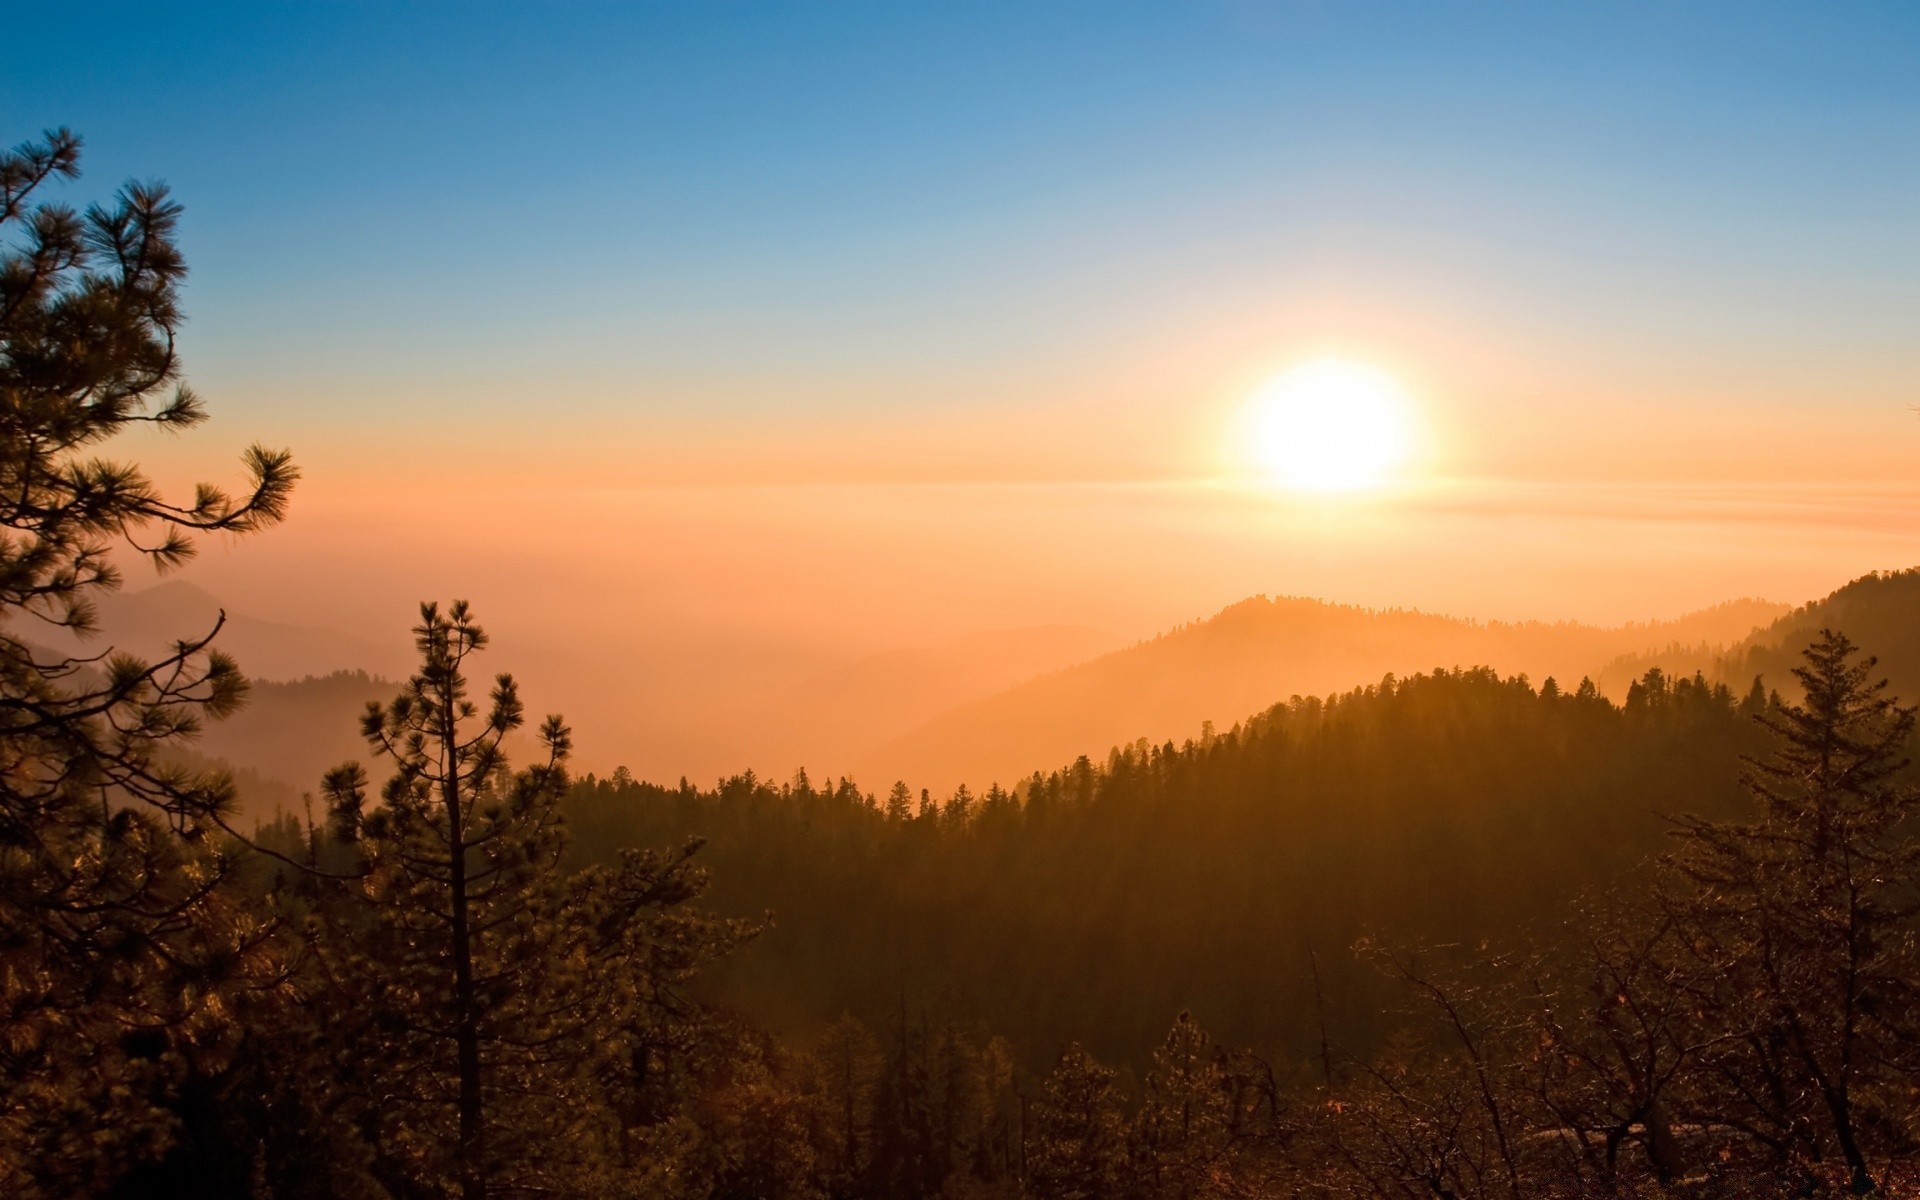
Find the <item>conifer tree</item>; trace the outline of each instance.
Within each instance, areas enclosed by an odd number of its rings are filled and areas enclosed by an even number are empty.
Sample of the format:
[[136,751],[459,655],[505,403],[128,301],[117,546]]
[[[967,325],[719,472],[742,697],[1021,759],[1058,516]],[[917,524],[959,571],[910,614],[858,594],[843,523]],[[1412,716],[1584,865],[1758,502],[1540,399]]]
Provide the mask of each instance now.
[[1205,1193],[1209,1177],[1223,1164],[1233,1142],[1234,1099],[1221,1058],[1211,1039],[1187,1013],[1181,1013],[1152,1058],[1152,1066],[1146,1077],[1144,1101],[1135,1123],[1136,1149],[1143,1163],[1148,1194],[1189,1200]]
[[928,1195],[934,1152],[933,1105],[929,1043],[924,1023],[910,1024],[903,1002],[877,1088],[871,1170],[873,1191],[889,1197],[915,1197]]
[[1045,1200],[1101,1200],[1119,1193],[1123,1185],[1126,1147],[1120,1099],[1114,1072],[1075,1044],[1063,1052],[1044,1085],[1042,1096],[1034,1108],[1034,1124],[1028,1156],[1028,1181],[1034,1195]]
[[1021,1099],[1015,1087],[1015,1054],[1012,1046],[999,1036],[987,1038],[977,1054],[978,1083],[982,1107],[978,1140],[974,1148],[973,1175],[986,1182],[1013,1178],[1016,1174]]
[[748,1034],[727,1047],[693,1099],[693,1122],[699,1132],[698,1142],[682,1169],[670,1173],[653,1188],[622,1190],[620,1196],[683,1197],[687,1200],[824,1200],[817,1140],[809,1135],[818,1129],[808,1118],[818,1116],[817,1106],[793,1085],[789,1059],[766,1034]]
[[859,1178],[870,1156],[868,1143],[874,1120],[874,1090],[879,1061],[879,1048],[866,1026],[847,1013],[829,1027],[816,1048],[816,1059],[821,1075],[823,1097],[830,1112],[833,1151],[828,1160],[833,1164],[836,1181],[844,1192]]
[[113,436],[143,426],[183,431],[206,419],[202,404],[181,382],[175,339],[185,265],[176,241],[181,210],[160,184],[128,184],[111,203],[80,211],[45,198],[45,190],[78,175],[80,139],[60,129],[0,155],[0,1190],[15,1195],[92,1190],[96,1172],[155,1151],[167,1136],[158,1098],[187,1053],[210,1050],[229,1030],[218,997],[240,981],[267,982],[274,968],[249,951],[261,941],[260,920],[230,904],[223,888],[234,862],[213,844],[234,797],[226,775],[184,767],[166,753],[242,703],[246,685],[234,662],[211,647],[220,625],[191,631],[151,662],[102,647],[67,655],[44,647],[97,634],[95,599],[121,585],[116,557],[142,558],[162,571],[189,560],[201,533],[251,533],[282,518],[296,474],[286,453],[253,447],[244,456],[249,481],[237,495],[203,483],[185,503],[170,503],[136,466],[101,453]]
[[891,822],[904,822],[912,818],[911,793],[904,781],[896,781],[889,793],[884,809],[884,816]]
[[1778,751],[1746,776],[1758,815],[1738,822],[1685,821],[1676,866],[1697,890],[1687,905],[1700,944],[1717,957],[1726,984],[1722,1012],[1732,1025],[1713,1064],[1732,1118],[1761,1131],[1783,1157],[1817,1175],[1820,1161],[1841,1160],[1849,1190],[1864,1195],[1876,1187],[1872,1140],[1906,1137],[1907,1081],[1920,1060],[1912,1049],[1920,1040],[1920,946],[1916,948],[1916,849],[1912,825],[1920,797],[1896,781],[1914,730],[1914,710],[1900,706],[1846,636],[1824,629],[1795,673],[1804,691],[1803,703],[1772,707],[1759,718],[1779,739]]
[[392,765],[378,805],[369,811],[364,768],[352,763],[329,774],[326,787],[334,832],[359,848],[364,870],[329,907],[319,944],[331,984],[342,1073],[356,1082],[361,1124],[370,1131],[384,1181],[404,1195],[458,1195],[467,1200],[546,1189],[573,1195],[621,1194],[628,1134],[617,1119],[652,1030],[676,1005],[675,987],[743,932],[683,910],[705,882],[689,860],[695,844],[676,854],[628,851],[618,866],[569,870],[559,802],[567,789],[568,728],[554,715],[539,727],[542,761],[515,773],[502,744],[525,720],[513,678],[498,675],[484,712],[470,695],[466,662],[487,643],[463,601],[444,611],[427,603],[415,633],[422,664],[398,698],[369,708],[362,729],[376,755]]
[[945,1020],[932,1048],[932,1100],[934,1144],[932,1183],[934,1191],[943,1191],[947,1183],[970,1168],[984,1125],[985,1087],[978,1049],[954,1020]]

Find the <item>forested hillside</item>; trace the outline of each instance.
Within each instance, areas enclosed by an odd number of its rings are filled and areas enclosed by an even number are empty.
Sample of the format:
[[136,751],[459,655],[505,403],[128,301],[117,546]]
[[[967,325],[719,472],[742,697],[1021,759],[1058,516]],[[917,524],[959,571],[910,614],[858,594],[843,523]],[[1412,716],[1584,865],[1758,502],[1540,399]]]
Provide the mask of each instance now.
[[[211,725],[195,747],[200,753],[298,792],[315,790],[323,773],[345,761],[367,758],[366,746],[358,733],[358,720],[369,702],[388,699],[399,685],[358,671],[343,671],[285,682],[253,681],[247,706],[229,718]],[[250,815],[269,820],[274,811],[243,791]]]
[[1171,1013],[1188,1010],[1226,1040],[1302,1054],[1316,1035],[1310,954],[1319,958],[1331,1022],[1344,1044],[1369,1044],[1383,1033],[1379,982],[1355,970],[1349,948],[1369,933],[1420,942],[1495,939],[1562,921],[1576,893],[1612,881],[1664,847],[1670,813],[1728,813],[1739,806],[1740,756],[1759,749],[1758,697],[1656,675],[1620,706],[1586,688],[1538,687],[1479,668],[1395,679],[1333,697],[1282,703],[1221,734],[1179,745],[1138,743],[983,792],[867,794],[848,781],[730,779],[714,790],[589,779],[575,786],[569,805],[578,848],[593,858],[627,847],[705,838],[716,908],[743,917],[771,909],[775,925],[714,978],[718,996],[795,1032],[816,1028],[845,1009],[879,1021],[900,1004],[983,1019],[1031,1053],[1045,1056],[1070,1039],[1122,1059],[1145,1051]]
[[944,790],[963,782],[976,789],[1021,777],[1039,765],[1145,737],[1156,741],[1197,737],[1207,721],[1222,728],[1286,696],[1324,695],[1392,674],[1487,665],[1504,673],[1575,680],[1592,675],[1618,656],[1676,644],[1725,647],[1782,613],[1784,607],[1757,600],[1737,600],[1675,620],[1603,628],[1572,623],[1479,622],[1404,610],[1380,611],[1301,598],[1260,596],[1241,601],[1206,619],[944,714],[859,760],[858,771],[882,778],[902,777]]
[[1873,573],[1853,581],[1826,596],[1785,613],[1730,646],[1674,646],[1665,651],[1624,656],[1609,666],[1606,677],[1616,680],[1634,679],[1656,665],[1670,675],[1703,672],[1710,678],[1736,685],[1759,674],[1775,680],[1784,679],[1798,663],[1799,651],[1825,627],[1845,630],[1858,642],[1872,647],[1893,688],[1902,695],[1920,696],[1920,625],[1913,617],[1920,612],[1920,569]]
[[757,747],[753,762],[733,764],[735,770],[758,763],[784,772],[804,762],[852,764],[873,749],[951,708],[989,696],[1043,674],[1075,665],[1113,649],[1120,641],[1112,635],[1085,627],[1056,625],[977,633],[939,645],[883,651],[804,679],[761,698],[739,719],[751,725]]

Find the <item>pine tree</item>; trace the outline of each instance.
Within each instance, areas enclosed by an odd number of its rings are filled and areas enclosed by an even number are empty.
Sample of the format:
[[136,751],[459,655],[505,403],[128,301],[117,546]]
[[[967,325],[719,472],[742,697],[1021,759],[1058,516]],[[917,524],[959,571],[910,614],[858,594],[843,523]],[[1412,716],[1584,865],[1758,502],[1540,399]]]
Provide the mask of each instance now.
[[877,1086],[870,1187],[877,1195],[905,1198],[929,1195],[934,1136],[928,1037],[923,1023],[910,1024],[904,1003],[900,1007],[894,1038],[886,1057]]
[[836,1181],[843,1192],[861,1177],[870,1159],[869,1142],[874,1121],[875,1085],[879,1067],[879,1049],[867,1027],[847,1013],[829,1027],[814,1052],[822,1078],[822,1090],[832,1124],[833,1166]]
[[1113,1070],[1099,1063],[1076,1044],[1064,1050],[1045,1083],[1043,1094],[1034,1109],[1028,1157],[1028,1181],[1033,1194],[1043,1200],[1105,1200],[1121,1191],[1126,1147],[1120,1100]]
[[1875,1190],[1871,1134],[1887,1137],[1904,1122],[1907,1074],[1920,1064],[1912,1048],[1920,1038],[1920,959],[1913,880],[1920,863],[1911,826],[1920,804],[1914,789],[1896,783],[1915,727],[1914,710],[1899,705],[1874,678],[1875,659],[1853,660],[1857,648],[1843,635],[1824,629],[1795,673],[1804,691],[1804,703],[1771,707],[1759,718],[1779,739],[1778,751],[1746,776],[1759,813],[1751,820],[1719,823],[1688,819],[1675,865],[1696,890],[1688,908],[1699,944],[1721,958],[1729,1036],[1714,1063],[1726,1092],[1749,1100],[1739,1120],[1765,1131],[1779,1153],[1817,1174],[1817,1163],[1837,1157],[1845,1163],[1847,1187],[1859,1195]]
[[986,1088],[980,1055],[972,1040],[951,1018],[944,1022],[933,1047],[931,1095],[935,1144],[933,1180],[934,1190],[939,1191],[971,1168],[985,1119]]
[[185,265],[176,243],[181,209],[159,184],[133,184],[83,214],[40,197],[50,184],[78,176],[80,139],[62,129],[0,155],[0,1189],[13,1195],[90,1190],[119,1163],[151,1154],[166,1140],[165,1081],[190,1055],[209,1051],[230,1032],[220,997],[241,983],[269,981],[274,967],[257,956],[263,921],[231,904],[225,888],[234,860],[214,845],[234,796],[225,774],[187,768],[166,753],[242,703],[246,685],[233,661],[211,647],[220,626],[189,632],[153,662],[103,649],[82,656],[49,652],[41,642],[96,635],[94,599],[121,586],[115,555],[128,554],[164,571],[188,561],[201,533],[251,533],[282,518],[296,474],[286,453],[253,448],[244,456],[250,482],[238,496],[204,483],[185,504],[169,503],[136,466],[100,455],[104,442],[141,425],[181,431],[205,420],[205,409],[181,379],[175,341]]
[[689,860],[695,846],[671,855],[629,851],[619,866],[569,870],[559,802],[566,792],[570,732],[556,715],[537,731],[544,759],[528,769],[512,772],[502,744],[525,720],[513,678],[498,675],[485,711],[470,697],[465,665],[487,642],[463,601],[444,612],[427,603],[415,633],[422,666],[391,704],[371,706],[362,726],[369,745],[394,768],[377,808],[367,810],[366,772],[356,763],[330,773],[326,785],[334,831],[362,854],[363,870],[328,907],[319,946],[326,965],[343,1075],[357,1081],[360,1116],[388,1185],[405,1194],[457,1195],[469,1200],[546,1188],[574,1195],[619,1194],[623,1186],[623,1093],[640,1085],[650,1031],[676,1003],[672,989],[744,932],[683,910],[705,884]]
[[1150,1195],[1188,1199],[1205,1194],[1210,1176],[1223,1165],[1233,1142],[1234,1100],[1220,1056],[1209,1037],[1187,1013],[1181,1013],[1155,1053],[1146,1079],[1144,1101],[1135,1122],[1135,1143]]
[[790,1078],[791,1062],[766,1035],[747,1035],[726,1050],[693,1099],[693,1118],[700,1140],[684,1167],[648,1189],[624,1189],[618,1195],[684,1197],[688,1200],[826,1200],[820,1184],[820,1163],[809,1117],[818,1113]]
[[896,781],[889,793],[884,810],[887,820],[891,822],[904,822],[912,818],[911,793],[904,781]]

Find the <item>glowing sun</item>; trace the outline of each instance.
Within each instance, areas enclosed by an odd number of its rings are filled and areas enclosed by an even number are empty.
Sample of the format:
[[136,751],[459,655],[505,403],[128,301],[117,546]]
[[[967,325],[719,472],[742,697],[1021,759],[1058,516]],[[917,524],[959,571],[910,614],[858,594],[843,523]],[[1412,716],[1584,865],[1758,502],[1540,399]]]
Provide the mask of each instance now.
[[1325,358],[1303,363],[1278,374],[1255,389],[1246,402],[1238,438],[1238,456],[1273,481],[1292,488],[1317,491],[1352,491],[1385,484],[1410,455],[1415,407],[1407,390],[1390,374],[1366,364],[1345,359]]

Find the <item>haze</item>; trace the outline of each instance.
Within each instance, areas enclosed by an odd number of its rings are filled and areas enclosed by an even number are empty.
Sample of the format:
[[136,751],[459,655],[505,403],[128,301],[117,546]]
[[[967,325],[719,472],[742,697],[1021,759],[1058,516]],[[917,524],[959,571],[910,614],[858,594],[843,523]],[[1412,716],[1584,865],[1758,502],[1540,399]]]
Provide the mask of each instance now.
[[[167,482],[220,473],[245,440],[294,446],[306,475],[285,530],[206,553],[191,581],[237,612],[349,634],[379,649],[346,666],[400,672],[416,601],[459,594],[474,601],[536,710],[567,709],[587,768],[661,777],[855,770],[896,730],[822,735],[803,698],[891,653],[895,679],[940,678],[920,708],[972,700],[1264,594],[1486,619],[1619,623],[1671,618],[1744,596],[1797,604],[1914,557],[1920,158],[1914,17],[1900,8],[1780,9],[1766,22],[1667,7],[1507,12],[1223,5],[1112,12],[1096,23],[1011,7],[985,17],[845,5],[819,14],[580,6],[510,12],[470,25],[443,9],[191,9],[154,26],[122,12],[73,60],[9,58],[0,103],[16,133],[66,123],[87,134],[89,181],[163,174],[188,206],[188,373],[220,419],[193,440],[125,445]],[[1390,373],[1418,406],[1420,443],[1382,486],[1321,497],[1249,483],[1225,444],[1246,399],[1279,370],[1332,354]],[[46,37],[49,10],[14,15],[17,46]]]

